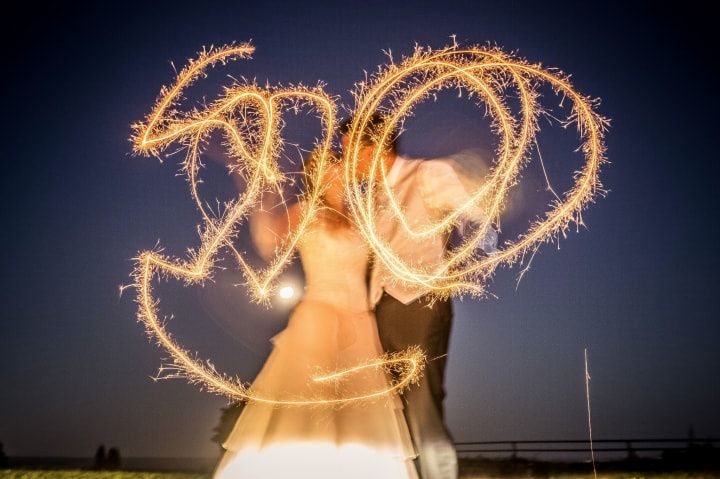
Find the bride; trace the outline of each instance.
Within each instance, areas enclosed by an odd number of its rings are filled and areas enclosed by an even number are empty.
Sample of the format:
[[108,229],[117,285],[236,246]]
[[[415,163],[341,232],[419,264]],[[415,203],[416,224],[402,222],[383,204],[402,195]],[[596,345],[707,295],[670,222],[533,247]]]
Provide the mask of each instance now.
[[[365,368],[346,381],[317,383],[312,380],[320,372],[335,371],[365,363],[383,354],[374,317],[367,304],[366,278],[368,251],[362,238],[345,213],[342,179],[339,162],[335,159],[324,182],[326,188],[319,214],[308,228],[298,247],[306,281],[305,295],[291,314],[287,327],[272,339],[273,350],[251,387],[252,393],[281,400],[360,396],[364,393],[386,389],[393,383],[382,368]],[[370,401],[344,403],[341,407],[329,405],[283,406],[251,401],[246,404],[223,446],[226,450],[213,475],[213,479],[272,479],[277,478],[312,479],[360,478],[414,479],[418,477],[413,461],[416,455],[402,411],[403,405],[397,394],[389,393]],[[252,219],[251,230],[254,242],[262,255],[269,256],[276,246],[276,240],[295,226],[302,204],[294,204],[287,215],[256,214]],[[310,156],[305,168],[307,181],[314,156]]]

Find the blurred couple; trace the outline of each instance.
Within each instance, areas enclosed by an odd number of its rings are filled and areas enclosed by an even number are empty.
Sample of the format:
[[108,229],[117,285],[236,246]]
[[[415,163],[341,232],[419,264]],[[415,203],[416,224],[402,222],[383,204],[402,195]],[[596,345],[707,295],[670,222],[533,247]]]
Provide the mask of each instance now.
[[[367,368],[347,381],[333,384],[311,383],[317,372],[344,369],[383,355],[418,345],[429,360],[419,381],[401,395],[387,394],[378,399],[347,404],[342,407],[275,406],[251,401],[245,406],[223,446],[226,450],[214,473],[214,479],[273,479],[278,478],[339,479],[457,479],[458,471],[457,455],[444,419],[444,375],[453,315],[451,300],[437,300],[430,306],[429,291],[399,284],[380,261],[371,261],[370,251],[348,211],[344,192],[342,155],[335,155],[323,185],[325,191],[317,218],[310,224],[298,246],[306,283],[304,296],[291,313],[287,327],[272,339],[273,350],[252,385],[253,392],[279,399],[351,396],[388,387],[393,382],[383,368]],[[470,196],[460,171],[447,161],[412,159],[398,154],[394,143],[383,147],[382,157],[389,184],[411,225],[427,224],[466,203]],[[439,235],[417,241],[393,220],[385,198],[377,198],[378,208],[377,226],[382,236],[403,260],[432,267],[442,263],[449,236]],[[282,238],[298,224],[303,200],[289,208],[289,214],[274,215],[263,209],[251,218],[251,236],[261,256],[270,257]],[[380,115],[373,116],[362,136],[357,171],[367,176],[376,147],[374,140],[385,122]],[[457,227],[486,219],[479,208],[467,210]],[[488,253],[495,250],[498,235],[491,229],[480,248]],[[339,133],[344,152],[347,148],[351,118],[340,124]],[[308,182],[315,158],[312,154],[305,164],[305,177]],[[307,191],[318,186],[306,183]]]

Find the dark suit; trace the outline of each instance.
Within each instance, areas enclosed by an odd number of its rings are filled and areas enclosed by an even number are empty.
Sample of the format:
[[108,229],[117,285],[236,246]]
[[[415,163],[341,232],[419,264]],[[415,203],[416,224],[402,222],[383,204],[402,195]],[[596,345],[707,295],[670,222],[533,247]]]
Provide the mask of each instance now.
[[444,411],[443,402],[445,397],[444,378],[448,348],[452,322],[452,300],[436,301],[432,308],[428,307],[427,297],[423,296],[406,305],[385,292],[376,306],[375,311],[381,343],[387,352],[396,352],[417,345],[425,352],[428,362],[419,383],[410,387],[403,395],[404,413],[416,447],[419,453],[416,463],[422,479],[457,479],[457,458],[451,437],[444,423]]

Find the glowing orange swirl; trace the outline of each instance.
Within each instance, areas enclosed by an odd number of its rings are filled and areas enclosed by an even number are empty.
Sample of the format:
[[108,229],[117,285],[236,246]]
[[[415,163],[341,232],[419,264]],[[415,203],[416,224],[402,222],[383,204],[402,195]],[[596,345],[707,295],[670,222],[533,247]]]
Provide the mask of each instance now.
[[[605,161],[603,135],[608,122],[594,111],[595,102],[575,92],[566,77],[510,56],[495,48],[460,48],[456,45],[439,51],[419,48],[399,65],[389,65],[356,91],[357,106],[350,132],[344,181],[353,216],[370,247],[400,282],[427,288],[439,297],[468,292],[481,295],[485,279],[501,264],[510,264],[554,235],[564,234],[572,221],[582,225],[580,212],[600,189],[599,167]],[[240,223],[258,203],[263,193],[271,189],[281,194],[285,178],[277,162],[282,146],[282,109],[309,106],[318,110],[323,132],[317,164],[311,182],[321,186],[336,120],[336,104],[320,87],[260,88],[253,84],[241,84],[226,88],[223,95],[206,108],[183,113],[175,110],[184,89],[217,63],[250,56],[254,48],[245,43],[203,52],[182,70],[171,88],[163,88],[155,105],[145,122],[133,125],[132,141],[135,154],[157,155],[174,142],[181,142],[189,149],[183,167],[191,187],[191,194],[204,220],[200,246],[187,260],[167,258],[158,251],[141,252],[133,275],[138,293],[138,319],[145,324],[147,333],[170,354],[173,363],[161,369],[175,372],[168,377],[183,377],[212,391],[231,398],[283,405],[335,405],[374,398],[403,389],[419,378],[425,360],[418,348],[312,378],[316,382],[346,380],[366,368],[388,368],[400,374],[387,388],[351,397],[330,397],[281,399],[258,395],[237,379],[218,372],[209,361],[200,361],[176,342],[159,319],[150,281],[158,274],[184,280],[186,284],[200,283],[211,277],[214,258],[223,246],[233,253],[255,301],[265,301],[275,288],[275,280],[291,259],[295,247],[318,210],[321,187],[309,193],[298,227],[286,237],[267,269],[259,272],[250,267],[232,243]],[[396,125],[412,112],[413,107],[437,90],[460,86],[478,95],[488,105],[495,131],[501,136],[498,157],[486,183],[472,194],[472,199],[437,222],[413,227],[407,220],[386,179],[379,148],[374,157],[367,182],[357,175],[361,134],[374,112],[385,111],[387,121],[375,141],[386,145]],[[492,256],[475,258],[474,248],[501,212],[508,193],[529,158],[529,146],[535,143],[538,116],[542,113],[536,84],[546,82],[572,102],[572,112],[566,124],[576,123],[586,160],[573,188],[521,237]],[[450,254],[441,266],[432,270],[405,262],[377,232],[377,192],[388,195],[393,218],[411,237],[420,238],[447,232],[468,209],[481,207],[488,213],[476,232]],[[221,218],[212,218],[205,209],[197,188],[201,142],[213,129],[221,129],[229,140],[232,169],[244,173],[247,185],[241,196],[228,204]],[[521,119],[516,119],[504,101],[510,84],[518,91]]]
[[[364,236],[379,260],[383,262],[398,282],[427,289],[439,297],[464,293],[483,294],[485,281],[499,265],[512,263],[544,241],[566,232],[571,222],[582,224],[581,211],[600,189],[599,168],[605,160],[603,138],[608,121],[593,111],[596,102],[574,91],[567,77],[508,55],[497,48],[462,48],[455,45],[439,51],[417,48],[414,54],[397,65],[386,66],[367,83],[361,84],[356,93],[357,108],[350,128],[345,177],[352,212]],[[412,112],[413,107],[433,92],[450,87],[462,87],[479,96],[489,107],[494,129],[501,137],[498,157],[486,183],[472,194],[471,200],[439,221],[413,228],[408,222],[385,176],[382,148],[376,148],[367,180],[358,174],[362,135],[373,113],[384,110],[386,121],[374,141],[381,145],[388,144],[397,124]],[[544,219],[533,224],[528,232],[496,253],[485,257],[475,258],[475,247],[485,236],[492,223],[502,212],[506,196],[529,157],[529,146],[534,143],[540,109],[535,83],[548,82],[556,92],[572,101],[572,111],[567,121],[577,125],[586,161],[571,190],[547,212]],[[451,252],[443,264],[433,269],[408,263],[393,250],[377,229],[378,210],[376,200],[378,190],[388,198],[392,217],[409,236],[417,238],[447,232],[469,208],[483,208],[487,215],[474,234]],[[511,115],[505,103],[506,90],[511,83],[517,89],[522,119],[518,122]]]

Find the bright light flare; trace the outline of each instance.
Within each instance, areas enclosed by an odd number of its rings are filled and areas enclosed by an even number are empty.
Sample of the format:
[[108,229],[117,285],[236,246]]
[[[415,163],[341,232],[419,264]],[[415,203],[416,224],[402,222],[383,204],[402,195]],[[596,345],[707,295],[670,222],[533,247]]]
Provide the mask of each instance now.
[[278,292],[278,296],[282,299],[287,300],[292,299],[295,295],[295,289],[291,286],[285,286],[280,288]]

